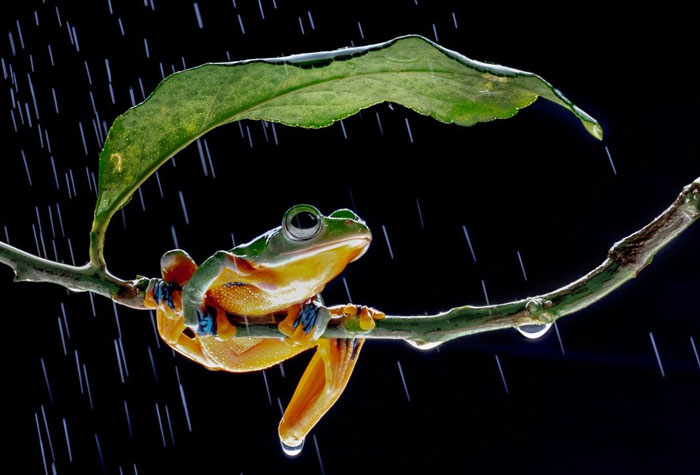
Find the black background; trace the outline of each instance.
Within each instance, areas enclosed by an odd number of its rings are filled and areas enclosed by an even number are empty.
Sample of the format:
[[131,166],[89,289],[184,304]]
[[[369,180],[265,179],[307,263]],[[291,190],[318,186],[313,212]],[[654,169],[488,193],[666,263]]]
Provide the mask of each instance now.
[[[375,240],[368,254],[344,272],[353,300],[399,315],[434,312],[464,303],[483,304],[482,279],[492,304],[547,291],[571,281],[600,263],[612,243],[646,224],[698,175],[697,56],[689,13],[668,5],[616,14],[603,4],[582,3],[566,12],[536,4],[513,9],[496,3],[402,1],[362,3],[263,1],[264,20],[256,1],[198,2],[204,27],[199,29],[192,2],[155,1],[155,11],[138,0],[106,2],[31,2],[3,9],[0,55],[19,81],[15,99],[31,111],[33,125],[12,124],[11,79],[1,80],[5,105],[0,121],[4,147],[0,179],[0,226],[14,245],[36,254],[37,206],[48,256],[70,262],[68,236],[77,262],[85,262],[94,198],[85,174],[96,171],[100,143],[93,129],[92,91],[97,112],[106,125],[131,105],[129,88],[138,102],[155,87],[161,77],[159,61],[167,72],[210,62],[272,56],[374,43],[409,33],[423,34],[445,46],[471,57],[539,73],[602,123],[606,137],[602,144],[589,136],[572,115],[542,100],[508,120],[462,128],[437,123],[398,106],[380,105],[344,121],[347,140],[339,124],[317,131],[276,126],[277,146],[260,122],[244,122],[245,138],[234,123],[206,136],[217,178],[204,175],[196,147],[190,146],[159,171],[165,199],[152,178],[142,187],[145,213],[138,195],[113,222],[107,237],[106,259],[116,276],[158,275],[159,255],[175,246],[172,235],[199,263],[218,249],[231,248],[231,232],[241,243],[277,225],[284,211],[295,203],[310,202],[325,212],[352,205],[374,231]],[[700,344],[700,306],[696,225],[667,247],[638,278],[591,307],[558,322],[564,354],[554,331],[533,343],[512,330],[473,336],[422,353],[401,342],[367,342],[345,394],[314,430],[301,457],[287,460],[277,444],[278,398],[286,405],[309,356],[303,355],[265,373],[273,403],[269,404],[262,374],[212,373],[156,344],[148,313],[118,308],[118,322],[111,302],[95,297],[96,319],[88,297],[46,284],[11,284],[11,270],[0,268],[5,350],[2,390],[5,401],[3,460],[20,463],[23,473],[44,473],[36,415],[49,469],[54,457],[56,473],[102,473],[97,439],[107,473],[291,473],[407,472],[411,473],[699,473],[700,369],[689,338]],[[79,387],[74,350],[88,370],[94,410]],[[122,384],[113,343],[120,331],[129,374]],[[348,300],[339,278],[323,294],[329,304]],[[65,357],[57,322],[64,304],[70,334]],[[35,69],[31,76],[40,116],[37,121],[26,74],[31,72],[30,55]],[[666,373],[662,378],[648,332],[653,332]],[[177,376],[186,394],[192,430],[188,431]],[[472,260],[461,226],[467,225],[478,261]],[[50,136],[51,152],[38,139],[37,122]],[[77,195],[69,197],[64,175],[72,171]],[[115,103],[111,102],[104,58],[109,58]],[[74,460],[69,463],[62,419],[66,420]],[[66,23],[76,28],[80,52],[70,41]],[[177,192],[184,193],[190,223],[186,225]],[[505,392],[494,355],[498,355],[510,392]],[[134,438],[129,436],[123,401],[127,401]],[[385,225],[395,256],[391,260],[381,226]],[[55,205],[60,204],[66,237],[60,232]],[[411,399],[404,392],[397,362],[401,363]],[[42,370],[43,358],[52,392],[50,401]],[[54,156],[59,180],[57,190],[49,157]],[[516,252],[522,255],[528,279],[524,281]],[[21,153],[25,154],[33,185],[29,186]],[[165,449],[161,438],[156,403],[164,425]],[[52,456],[42,416],[43,406],[51,438]],[[148,347],[154,353],[157,383],[149,360]],[[608,146],[618,174],[612,169],[603,146]],[[421,227],[415,199],[420,201],[425,227]],[[84,126],[87,154],[83,148],[78,122]],[[55,89],[60,113],[54,110],[51,88]],[[380,136],[375,113],[381,116],[384,135]],[[168,405],[174,444],[165,418]],[[51,207],[55,224],[52,232],[47,208]],[[51,45],[55,66],[50,65],[47,44]]]

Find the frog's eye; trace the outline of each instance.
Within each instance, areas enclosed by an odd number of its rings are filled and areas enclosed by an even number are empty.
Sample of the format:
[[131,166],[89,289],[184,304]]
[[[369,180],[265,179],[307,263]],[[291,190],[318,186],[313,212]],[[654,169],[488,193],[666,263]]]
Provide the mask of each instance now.
[[348,209],[341,209],[333,212],[329,217],[335,218],[350,219],[356,221],[360,221],[360,220],[359,216],[352,211]]
[[286,235],[291,239],[298,241],[307,240],[317,235],[321,228],[320,212],[314,207],[309,205],[300,205],[292,208],[286,213],[283,222],[283,229]]

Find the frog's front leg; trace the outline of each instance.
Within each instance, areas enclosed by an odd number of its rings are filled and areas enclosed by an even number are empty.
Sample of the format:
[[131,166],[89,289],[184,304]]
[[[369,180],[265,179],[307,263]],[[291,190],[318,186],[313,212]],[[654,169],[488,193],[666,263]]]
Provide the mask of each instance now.
[[182,301],[184,324],[199,334],[217,335],[217,311],[211,307],[204,307],[205,297],[208,290],[227,267],[232,268],[233,257],[229,252],[219,251],[200,265],[184,286],[182,292]]
[[335,403],[346,386],[351,375],[360,352],[364,339],[321,339],[318,343],[317,349],[305,371],[279,424],[279,436],[283,450],[289,455],[297,455],[301,450],[306,436],[320,419]]

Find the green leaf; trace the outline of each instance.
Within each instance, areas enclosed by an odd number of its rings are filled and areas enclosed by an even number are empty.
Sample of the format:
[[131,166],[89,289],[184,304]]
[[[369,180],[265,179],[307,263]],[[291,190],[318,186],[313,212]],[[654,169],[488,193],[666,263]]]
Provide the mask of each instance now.
[[594,119],[578,108],[538,75],[506,67],[474,61],[420,36],[405,36],[377,45],[277,58],[208,64],[173,74],[162,81],[148,98],[116,119],[109,132],[100,156],[99,191],[95,213],[93,246],[101,246],[107,224],[114,212],[127,203],[140,184],[174,154],[208,131],[220,125],[244,119],[266,120],[293,126],[315,128],[326,127],[363,109],[382,102],[398,103],[443,122],[467,126],[480,122],[511,117],[541,96],[570,110],[595,138],[602,139],[602,130]]

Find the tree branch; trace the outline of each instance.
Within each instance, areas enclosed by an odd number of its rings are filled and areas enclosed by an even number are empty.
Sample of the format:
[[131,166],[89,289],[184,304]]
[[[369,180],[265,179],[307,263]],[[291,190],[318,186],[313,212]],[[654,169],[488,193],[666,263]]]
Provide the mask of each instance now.
[[[488,331],[525,325],[549,323],[588,306],[602,298],[632,278],[651,262],[656,253],[693,223],[700,215],[700,177],[684,189],[675,201],[647,226],[618,242],[611,248],[605,261],[589,273],[572,283],[547,294],[502,304],[481,307],[469,306],[458,307],[433,316],[389,316],[376,322],[376,328],[363,332],[356,317],[348,316],[332,320],[322,336],[330,338],[350,338],[355,337],[406,340],[419,347],[447,341],[459,337]],[[65,265],[34,256],[0,241],[0,262],[13,268],[16,274],[15,281],[30,281],[55,283],[76,291],[90,291],[109,298],[117,303],[138,309],[145,309],[143,301],[149,279],[144,277],[126,282],[109,274],[105,267],[99,265],[99,252],[94,256],[98,262],[79,267]],[[263,322],[249,322],[241,317],[236,337],[280,338],[284,336],[277,330],[278,316]]]
[[[700,177],[684,188],[672,205],[642,229],[614,244],[604,262],[589,273],[568,285],[543,295],[502,304],[481,307],[469,306],[457,307],[446,312],[430,316],[389,316],[376,322],[376,327],[368,332],[361,330],[356,317],[346,317],[331,321],[322,337],[341,338],[357,337],[406,340],[418,347],[429,347],[434,344],[482,332],[526,325],[551,323],[560,318],[584,308],[599,300],[632,278],[651,262],[656,253],[693,223],[700,214]],[[251,325],[238,331],[236,336],[281,337],[274,322]]]
[[90,264],[80,267],[67,265],[44,259],[28,253],[5,243],[0,242],[0,262],[9,266],[15,271],[15,282],[46,282],[60,285],[76,292],[89,291],[107,297],[120,304],[138,309],[145,309],[144,303],[145,290],[150,279],[140,278],[129,281],[124,281],[112,275],[104,268],[94,266]]

